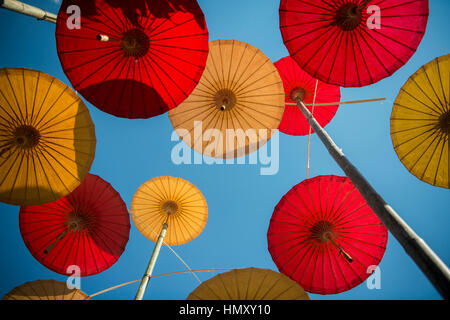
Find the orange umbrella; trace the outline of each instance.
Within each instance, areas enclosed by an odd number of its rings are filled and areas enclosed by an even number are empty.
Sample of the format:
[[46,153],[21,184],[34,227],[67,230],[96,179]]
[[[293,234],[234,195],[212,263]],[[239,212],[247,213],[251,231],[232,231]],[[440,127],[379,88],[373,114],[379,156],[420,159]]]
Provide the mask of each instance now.
[[78,289],[69,289],[66,283],[53,280],[36,280],[38,281],[28,282],[15,288],[4,296],[2,300],[91,300],[90,296]]
[[282,274],[268,269],[252,268],[237,269],[224,273],[218,275],[204,282],[188,295],[187,300],[310,300],[308,294],[294,281]]
[[[177,132],[185,142],[195,150],[205,155],[217,158],[232,158],[242,156],[254,151],[264,145],[271,136],[273,130],[277,129],[284,112],[284,90],[282,81],[273,63],[258,49],[246,43],[234,40],[217,40],[210,43],[210,50],[204,73],[198,84],[189,97],[175,109],[169,111],[169,116],[172,123]],[[239,135],[239,131],[246,133],[248,137],[236,138],[231,134]],[[212,143],[202,143],[207,139]]]
[[16,205],[38,205],[54,201],[72,192],[83,180],[89,171],[95,155],[96,140],[94,126],[88,110],[82,100],[67,86],[60,81],[44,73],[38,71],[20,68],[0,70],[0,201]]
[[150,278],[164,239],[168,245],[178,245],[183,244],[192,240],[202,232],[206,224],[208,215],[208,209],[206,201],[201,192],[192,184],[184,179],[167,176],[152,178],[139,187],[134,196],[131,205],[131,210],[133,221],[140,232],[149,239],[156,242],[153,253],[135,299],[142,300],[148,282]]
[[411,76],[401,89],[395,101],[391,116],[391,136],[394,148],[400,160],[409,171],[418,178],[432,185],[444,188],[450,188],[450,108],[448,99],[450,95],[450,53],[430,61]]

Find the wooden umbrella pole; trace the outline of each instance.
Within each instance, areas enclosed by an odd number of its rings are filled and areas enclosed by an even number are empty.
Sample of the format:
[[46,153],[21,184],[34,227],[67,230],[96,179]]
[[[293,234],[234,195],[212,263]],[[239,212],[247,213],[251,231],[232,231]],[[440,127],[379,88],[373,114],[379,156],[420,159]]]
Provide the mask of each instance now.
[[421,239],[397,213],[394,209],[389,206],[351,162],[347,159],[342,151],[334,142],[328,134],[320,125],[302,102],[297,99],[297,104],[300,109],[327,149],[330,154],[352,182],[384,225],[385,225],[403,247],[408,254],[419,267],[443,298],[450,299],[450,270],[425,242]]
[[33,17],[39,20],[42,20],[56,24],[57,20],[57,15],[51,13],[39,8],[14,0],[0,0],[0,6],[6,9],[19,13]]
[[164,223],[163,226],[156,243],[146,271],[141,281],[139,288],[135,297],[135,300],[142,300],[148,284],[149,280],[151,277],[157,259],[168,227],[168,223]]

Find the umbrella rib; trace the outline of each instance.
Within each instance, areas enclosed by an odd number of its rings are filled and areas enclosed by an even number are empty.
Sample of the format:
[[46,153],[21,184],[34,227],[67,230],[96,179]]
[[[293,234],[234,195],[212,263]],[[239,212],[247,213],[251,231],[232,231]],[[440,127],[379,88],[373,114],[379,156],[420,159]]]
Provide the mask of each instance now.
[[[251,57],[250,62],[249,60],[242,70],[241,71],[240,64],[238,68],[237,68],[233,77],[233,81],[230,85],[229,89],[234,92],[239,91],[241,87],[242,87],[246,80],[242,82],[242,78],[249,68],[249,67],[254,65],[254,60],[257,56],[259,51],[260,50],[256,49]],[[249,47],[247,43],[246,43],[242,54],[240,63],[245,55],[247,55],[249,51]],[[235,78],[238,73],[240,73],[240,74],[237,79]]]
[[[228,88],[232,91],[233,91],[235,86],[236,86],[236,77],[241,68],[241,65],[244,57],[247,51],[248,45],[249,44],[245,43],[245,46],[240,56],[235,70],[233,73],[232,78],[229,83],[230,88]],[[231,69],[232,61],[230,61],[230,71],[231,73]],[[232,42],[234,48],[235,41]],[[253,57],[250,61],[250,62],[253,61]]]
[[439,133],[428,146],[427,148],[417,160],[414,164],[412,168],[416,165],[419,160],[424,156],[426,152],[431,146],[435,140],[439,137],[439,139],[433,151],[430,155],[429,159],[426,165],[422,174],[421,179],[423,179],[434,156],[438,147],[440,146],[442,141],[442,147],[438,163],[436,167],[435,179],[436,181],[437,174],[442,156],[443,151],[445,147],[445,136],[441,133]]
[[[444,143],[443,142],[441,152],[440,154],[438,164],[437,164],[435,173],[434,178],[434,184],[436,184],[437,179],[437,175],[439,171],[443,153],[444,153],[445,145],[445,140]],[[450,141],[448,137],[447,138],[447,147],[449,154],[450,152]],[[450,168],[448,168],[448,183],[450,183]],[[450,154],[447,159],[447,162],[450,162]],[[450,185],[449,186],[450,188]]]
[[[278,74],[278,72],[275,67],[274,69],[276,70],[273,70],[250,83],[247,83],[250,79],[255,78],[258,71],[259,72],[265,66],[270,64],[272,62],[268,59],[265,59],[263,63],[257,67],[252,68],[252,72],[243,80],[242,79],[243,73],[242,75],[239,79],[238,85],[234,88],[233,89],[233,90],[236,95],[237,96],[242,94],[243,95],[249,91],[244,91],[244,93],[242,93],[242,91],[249,88],[256,83],[260,82],[264,82],[264,79],[272,74]],[[254,89],[250,91],[257,90],[258,89]]]
[[[16,92],[11,82],[10,75],[9,77],[8,72],[5,71],[6,78],[9,85],[11,89],[12,93],[13,96],[16,103],[16,105],[20,115],[20,120],[21,120],[23,124],[25,124],[27,123],[25,118],[20,107]],[[11,108],[12,110],[12,107]]]
[[[38,129],[41,123],[50,112],[56,106],[54,105],[58,105],[58,102],[67,90],[70,90],[68,86],[65,86],[56,99],[47,109],[39,120],[38,120],[37,116],[33,125],[33,126]],[[42,110],[43,105],[47,97],[46,95],[46,97],[43,101],[41,106],[39,110]],[[53,85],[53,83],[52,83],[49,88],[49,90],[47,93],[47,95],[50,90],[50,87],[54,86]],[[50,121],[53,119],[49,120]]]
[[[74,178],[78,181],[80,180],[76,177],[62,165],[58,159],[57,159],[45,149],[41,147],[39,147],[40,151],[40,155],[45,159],[49,166],[53,171],[56,175],[61,183],[69,194],[72,191],[70,190],[69,190],[61,178],[58,173],[50,162],[46,155],[45,156],[44,152],[46,153],[52,158],[67,172]],[[50,187],[50,182],[48,179],[48,181]]]
[[[43,149],[48,155],[49,155],[68,173],[74,178],[80,182],[81,182],[79,178],[77,177],[70,171],[65,167],[63,166],[61,162],[52,155],[48,150],[49,149],[53,151],[61,156],[77,165],[79,167],[91,168],[88,164],[79,163],[74,159],[70,158],[56,149],[50,146],[51,144],[70,150],[74,150],[59,144],[52,142],[47,143],[42,141],[42,145],[47,148]],[[76,153],[81,154],[90,155],[90,153],[80,152]]]
[[417,164],[427,152],[428,150],[436,140],[437,138],[438,140],[435,147],[433,151],[430,155],[429,159],[426,166],[425,167],[423,172],[422,177],[423,178],[427,170],[429,165],[433,158],[438,146],[442,143],[440,142],[445,138],[439,133],[437,133],[433,139],[422,153],[416,160],[412,166],[410,168],[412,171]]
[[402,142],[395,146],[395,148],[397,148],[411,141],[424,136],[425,134],[429,133],[422,141],[418,143],[411,149],[405,154],[404,153],[400,159],[401,160],[402,160],[412,152],[420,146],[426,141],[434,135],[435,135],[439,134],[437,130],[434,129],[436,128],[432,128],[415,136]]
[[[423,72],[424,70],[425,77],[431,88],[440,105],[441,108],[442,106],[442,110],[440,107],[439,110],[443,112],[445,110],[445,106],[442,102],[438,94],[437,93],[433,84],[429,78],[429,76],[426,69],[422,65]],[[438,73],[440,76],[439,70],[438,68]],[[432,101],[434,101],[430,99],[432,98],[428,98]],[[434,105],[438,106],[437,104]]]
[[[153,53],[149,53],[149,55],[152,55],[156,58],[153,60],[156,64],[156,59],[158,59],[162,62],[164,62],[167,66],[176,71],[187,79],[194,83],[196,83],[196,81],[189,75],[184,72],[180,69],[176,68],[174,65],[170,64],[165,60],[161,58],[157,55]],[[188,96],[188,95],[177,83],[172,80],[172,81],[182,93]],[[172,55],[166,54],[167,56],[171,56]],[[182,61],[184,61],[181,59],[177,59]],[[191,64],[197,67],[199,67],[193,64]],[[164,70],[162,67],[161,70]],[[167,72],[166,75],[168,75]]]
[[[407,110],[412,111],[426,115],[428,115],[436,118],[437,116],[438,115],[434,114],[422,111],[423,110],[414,109],[403,105],[397,102],[395,102],[394,105],[398,107],[404,108],[405,109],[409,109]],[[438,113],[435,110],[431,109],[428,106],[424,105],[427,107],[435,113]],[[407,93],[406,91],[403,92]]]
[[[330,220],[334,220],[332,218],[335,213],[339,210],[341,206],[340,205],[336,211],[334,211],[334,208],[338,200],[340,194],[345,182],[345,179],[341,179],[341,183],[339,184],[339,188],[338,188],[334,199],[331,205],[330,210],[327,210],[326,221]],[[331,190],[331,188],[328,189]]]
[[[148,56],[144,56],[143,59],[146,63],[144,65],[148,75],[149,75],[149,73],[147,67],[148,65],[156,76],[158,74],[155,70],[153,66],[154,61],[155,62],[151,57],[147,55]],[[172,101],[173,105],[176,105],[177,104],[170,93],[165,84],[158,75],[157,77],[157,80],[158,78],[160,84],[163,88],[167,95],[170,99]],[[175,82],[171,79],[170,75],[168,75],[166,71],[163,70],[156,64],[155,65],[156,68],[158,66],[160,70],[162,70],[164,74],[170,79],[173,84]],[[178,87],[178,85],[176,84],[174,85]]]
[[[210,53],[209,56],[210,60],[211,58],[211,63],[215,72],[215,76],[211,73],[212,80],[216,80],[214,81],[218,82],[219,88],[223,88],[224,86],[221,81],[222,81],[222,78],[221,78],[217,69],[218,62],[217,64],[214,60],[214,55]],[[219,50],[219,56],[221,53],[221,41],[218,42]],[[222,65],[222,60],[221,62],[221,67]]]

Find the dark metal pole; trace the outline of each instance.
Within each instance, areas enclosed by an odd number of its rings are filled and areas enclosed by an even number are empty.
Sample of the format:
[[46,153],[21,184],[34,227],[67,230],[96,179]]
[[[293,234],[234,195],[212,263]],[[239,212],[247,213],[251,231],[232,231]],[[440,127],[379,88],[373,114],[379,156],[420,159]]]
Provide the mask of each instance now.
[[14,0],[0,0],[0,6],[6,9],[19,13],[33,17],[39,20],[44,20],[56,24],[57,16],[54,14],[33,6]]
[[342,151],[334,142],[328,134],[315,119],[311,113],[301,101],[297,99],[297,105],[307,119],[309,123],[334,159],[353,183],[367,202],[370,207],[403,247],[408,254],[419,267],[443,298],[449,299],[450,295],[450,270],[443,262],[433,251],[409,226],[384,200],[376,191],[358,170],[345,156]]

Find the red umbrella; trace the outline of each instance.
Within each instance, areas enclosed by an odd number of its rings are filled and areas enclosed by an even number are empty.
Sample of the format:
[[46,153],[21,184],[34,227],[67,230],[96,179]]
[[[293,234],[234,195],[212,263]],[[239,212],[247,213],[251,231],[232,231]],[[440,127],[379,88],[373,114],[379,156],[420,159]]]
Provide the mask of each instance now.
[[[327,104],[340,101],[340,89],[338,86],[330,85],[315,79],[301,69],[298,65],[290,56],[281,59],[274,64],[278,70],[284,85],[286,103],[296,103],[297,98],[305,103],[312,112],[312,104]],[[292,135],[308,135],[310,126],[298,106],[286,105],[282,120],[278,128],[281,132]],[[339,105],[324,105],[314,106],[314,117],[323,127],[327,125],[335,115]],[[317,90],[316,87],[316,80],[317,82]]]
[[99,273],[107,269],[115,263],[122,254],[129,239],[130,223],[128,211],[124,202],[111,185],[99,177],[94,175],[88,174],[80,186],[70,194],[54,202],[38,206],[25,206],[20,208],[19,221],[20,230],[25,243],[31,253],[38,261],[51,270],[61,274],[67,275],[67,268],[73,264],[80,268],[81,276],[87,276]]
[[[415,52],[424,34],[428,18],[428,0],[385,0],[381,1],[369,0],[342,0],[338,1],[320,0],[281,0],[280,9],[280,28],[284,42],[291,56],[296,60],[300,67],[312,76],[327,83],[348,87],[360,87],[374,83],[391,75],[406,63]],[[379,21],[379,26],[373,23]]]
[[368,206],[366,202],[348,178],[329,175],[305,180],[292,188],[280,201],[276,207],[272,216],[268,232],[268,247],[274,261],[280,271],[298,283],[308,292],[323,294],[333,294],[348,290],[363,282],[369,275],[368,268],[379,264],[386,248],[388,233],[386,228]]
[[[208,33],[203,13],[195,0],[135,0],[131,1],[101,0],[90,1],[82,0],[64,0],[59,11],[56,29],[56,38],[58,54],[64,71],[75,89],[96,107],[112,115],[127,118],[147,118],[161,114],[175,107],[185,99],[195,87],[203,72],[208,54]],[[81,23],[79,29],[75,27],[72,12],[68,14],[68,6],[77,5],[81,10]]]

